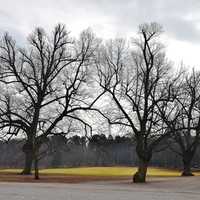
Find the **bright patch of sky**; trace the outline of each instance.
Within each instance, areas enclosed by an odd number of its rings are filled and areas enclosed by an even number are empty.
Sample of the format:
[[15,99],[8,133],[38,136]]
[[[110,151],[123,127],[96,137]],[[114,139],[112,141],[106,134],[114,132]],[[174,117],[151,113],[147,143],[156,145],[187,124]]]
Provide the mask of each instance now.
[[192,0],[188,1],[182,0],[122,0],[69,0],[16,0],[18,1],[8,0],[4,1],[0,0],[1,5],[0,12],[0,32],[8,31],[19,43],[23,43],[26,37],[35,27],[40,26],[44,27],[49,31],[59,22],[64,23],[73,36],[77,36],[83,29],[90,27],[93,29],[97,36],[105,38],[122,37],[130,37],[136,33],[138,25],[142,23],[155,21],[163,25],[165,32],[165,40],[167,55],[177,66],[182,62],[189,67],[200,67],[200,58],[199,54],[200,50],[200,0]]

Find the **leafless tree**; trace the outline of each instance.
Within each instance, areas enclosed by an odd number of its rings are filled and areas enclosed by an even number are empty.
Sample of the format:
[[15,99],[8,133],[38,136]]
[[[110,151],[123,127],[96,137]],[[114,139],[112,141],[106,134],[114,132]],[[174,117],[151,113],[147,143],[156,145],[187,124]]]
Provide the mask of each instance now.
[[[118,39],[107,44],[103,47],[96,62],[100,86],[105,91],[115,104],[115,106],[110,113],[101,112],[102,115],[107,118],[110,124],[120,125],[126,127],[131,130],[134,135],[136,142],[136,150],[139,160],[138,170],[133,178],[133,182],[145,182],[148,164],[151,159],[153,151],[161,141],[169,135],[168,130],[158,113],[157,103],[163,101],[168,101],[169,96],[167,88],[171,87],[168,80],[169,76],[170,66],[165,57],[163,46],[158,39],[162,31],[162,27],[155,23],[139,25],[139,38],[134,39],[131,48],[127,48],[125,40]],[[118,110],[118,114],[112,115],[113,110]]]
[[176,90],[176,94],[173,102],[165,102],[165,104],[159,105],[159,109],[162,115],[163,120],[171,131],[171,139],[178,145],[179,149],[174,149],[170,144],[170,148],[182,158],[183,164],[183,171],[182,176],[192,176],[191,167],[191,163],[199,145],[200,139],[200,79],[200,73],[194,70],[193,69],[192,73],[185,71],[180,72],[179,79],[177,79],[177,84],[174,84],[174,90]]
[[68,119],[72,119],[83,124],[86,130],[91,128],[87,121],[81,118],[83,112],[87,112],[96,102],[102,95],[97,92],[91,96],[88,91],[92,86],[90,74],[94,54],[99,43],[90,30],[83,31],[78,40],[72,40],[69,35],[64,26],[59,24],[55,28],[51,35],[46,34],[42,28],[38,28],[32,33],[28,39],[28,44],[26,48],[22,49],[18,48],[13,39],[6,33],[1,40],[0,51],[1,83],[7,89],[1,94],[0,125],[1,130],[11,134],[20,135],[25,134],[27,139],[23,149],[25,156],[25,166],[22,174],[30,174],[33,160],[35,161],[35,178],[39,178],[38,173],[38,156],[40,147],[50,134],[65,134],[65,128]]

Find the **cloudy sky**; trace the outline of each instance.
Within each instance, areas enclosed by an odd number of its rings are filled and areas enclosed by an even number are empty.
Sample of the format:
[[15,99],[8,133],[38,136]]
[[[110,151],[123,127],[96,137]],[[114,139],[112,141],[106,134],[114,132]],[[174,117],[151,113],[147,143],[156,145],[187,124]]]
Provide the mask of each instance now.
[[163,39],[165,43],[168,57],[177,65],[182,62],[193,67],[195,66],[200,68],[200,0],[71,0],[4,0],[0,0],[1,7],[0,10],[0,32],[8,31],[19,41],[24,41],[26,36],[37,26],[41,26],[49,30],[58,22],[64,23],[72,35],[77,35],[82,30],[88,27],[91,27],[97,35],[105,38],[118,37],[124,37],[129,38],[137,32],[138,25],[145,22],[157,22],[163,25],[165,32]]

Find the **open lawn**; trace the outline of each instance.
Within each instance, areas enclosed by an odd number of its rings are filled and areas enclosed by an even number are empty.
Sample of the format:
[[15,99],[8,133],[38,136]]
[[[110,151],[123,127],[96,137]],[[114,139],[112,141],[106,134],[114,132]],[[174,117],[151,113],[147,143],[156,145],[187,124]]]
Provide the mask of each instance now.
[[[40,170],[40,174],[41,180],[40,178],[39,182],[52,182],[69,183],[73,183],[93,181],[119,180],[130,180],[132,179],[132,175],[136,172],[137,167],[80,167],[78,168],[62,168],[46,169],[42,169]],[[1,169],[0,172],[0,181],[5,181],[28,182],[35,182],[33,176],[22,176],[18,174],[23,170],[19,169]],[[181,172],[177,170],[167,169],[161,168],[149,167],[148,172],[148,177],[179,177],[181,174]],[[200,172],[196,172],[193,174],[197,175],[200,175]]]
[[[77,176],[98,176],[119,177],[117,176],[123,177],[121,176],[127,177],[131,176],[135,173],[137,168],[135,167],[79,167],[77,168],[62,168],[46,169],[42,169],[40,170],[40,174],[47,175],[58,175]],[[148,176],[170,177],[173,177],[180,176],[181,172],[177,170],[168,169],[162,168],[149,167],[148,170]],[[16,174],[21,172],[23,170],[19,169],[0,169],[0,173],[7,174]],[[196,172],[193,174],[197,175],[200,175],[200,172]]]
[[[57,174],[72,175],[77,176],[75,175],[82,176],[101,176],[116,177],[121,176],[119,177],[125,176],[129,177],[133,175],[136,171],[137,169],[136,167],[132,168],[134,167],[82,167],[80,168],[69,168],[49,169],[44,169],[40,171],[43,174]],[[172,170],[157,168],[149,168],[148,171],[148,175],[151,176],[179,176],[180,174],[180,172],[176,170]]]

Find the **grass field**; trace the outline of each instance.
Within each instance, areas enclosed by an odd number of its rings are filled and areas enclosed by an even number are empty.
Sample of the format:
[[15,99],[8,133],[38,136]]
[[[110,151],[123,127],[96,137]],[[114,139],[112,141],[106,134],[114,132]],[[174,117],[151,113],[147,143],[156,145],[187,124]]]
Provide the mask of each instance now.
[[[19,175],[22,170],[20,169],[0,169],[0,182],[36,182],[59,183],[77,183],[95,181],[119,180],[127,180],[131,181],[133,175],[136,171],[137,168],[133,167],[119,167],[89,167],[69,168],[65,168],[43,169],[40,170],[40,180],[34,180],[34,175],[28,176],[23,176]],[[181,173],[180,171],[176,170],[161,168],[149,167],[148,174],[149,178],[157,178],[164,177],[162,178],[175,177],[180,177]],[[200,172],[195,172],[194,175],[200,175]]]
[[[122,177],[122,176],[126,177],[131,176],[135,173],[137,168],[131,167],[81,167],[79,168],[62,168],[46,169],[42,169],[41,168],[40,173],[46,175],[57,175],[76,176],[98,176],[117,177]],[[181,172],[177,170],[158,168],[149,167],[148,172],[148,176],[170,177],[180,176]],[[20,173],[22,169],[2,169],[1,168],[0,173],[8,173],[12,174],[15,173]],[[200,175],[200,173],[196,171],[195,175]]]

